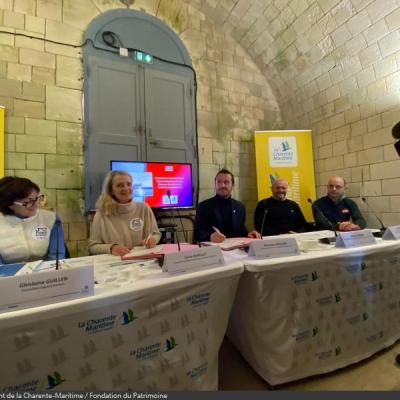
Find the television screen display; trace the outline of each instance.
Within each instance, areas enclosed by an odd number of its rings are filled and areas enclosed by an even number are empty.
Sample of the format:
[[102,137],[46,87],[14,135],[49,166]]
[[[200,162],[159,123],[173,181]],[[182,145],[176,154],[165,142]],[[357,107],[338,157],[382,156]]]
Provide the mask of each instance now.
[[132,176],[133,186],[133,200],[146,203],[153,208],[162,208],[173,207],[178,208],[193,207],[192,182],[192,172],[190,163],[177,163],[155,162],[133,161],[126,161],[110,160],[110,168],[112,171],[117,170],[126,171]]

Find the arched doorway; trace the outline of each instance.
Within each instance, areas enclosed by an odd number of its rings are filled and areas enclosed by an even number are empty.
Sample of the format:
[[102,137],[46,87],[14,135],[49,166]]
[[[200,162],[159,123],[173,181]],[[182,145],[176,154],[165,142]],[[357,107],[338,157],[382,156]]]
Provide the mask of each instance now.
[[192,162],[193,180],[193,198],[197,202],[198,184],[198,173],[196,103],[196,79],[189,54],[179,37],[163,22],[142,12],[130,10],[113,10],[103,14],[92,21],[85,34],[85,40],[88,45],[84,47],[84,124],[85,146],[85,210],[94,209],[95,202],[100,192],[102,180],[109,169],[110,160],[160,161],[171,162]]

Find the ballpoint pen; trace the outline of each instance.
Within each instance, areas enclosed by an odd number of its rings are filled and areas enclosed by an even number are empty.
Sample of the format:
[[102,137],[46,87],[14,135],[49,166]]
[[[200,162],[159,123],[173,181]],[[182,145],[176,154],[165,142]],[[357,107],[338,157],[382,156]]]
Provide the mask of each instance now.
[[157,233],[158,232],[154,232],[154,231],[152,232],[148,235],[144,241],[144,245],[145,247],[148,241],[153,235]]
[[212,226],[212,229],[217,233],[221,235],[223,235],[219,229],[214,226]]

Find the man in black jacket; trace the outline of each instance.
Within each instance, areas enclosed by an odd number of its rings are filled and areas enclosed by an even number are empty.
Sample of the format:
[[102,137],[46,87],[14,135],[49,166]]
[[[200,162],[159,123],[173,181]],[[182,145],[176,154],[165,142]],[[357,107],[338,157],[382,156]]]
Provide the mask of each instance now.
[[256,230],[261,233],[262,236],[275,235],[288,233],[305,232],[307,229],[307,223],[298,204],[295,202],[286,198],[288,187],[288,183],[285,179],[279,178],[271,185],[272,197],[261,200],[257,205],[254,216],[254,225]]
[[199,203],[196,213],[195,224],[195,237],[198,242],[206,241],[210,241],[218,243],[223,241],[227,238],[238,237],[245,237],[258,238],[261,236],[255,231],[249,232],[245,225],[246,217],[246,213],[244,205],[231,197],[232,192],[234,185],[234,176],[229,170],[221,169],[215,177],[215,186],[216,196]]
[[337,176],[332,176],[329,180],[327,186],[327,195],[314,202],[313,207],[313,213],[317,229],[325,229],[343,231],[352,231],[366,228],[366,222],[361,213],[357,205],[353,200],[344,197],[346,186],[345,180],[341,177]]

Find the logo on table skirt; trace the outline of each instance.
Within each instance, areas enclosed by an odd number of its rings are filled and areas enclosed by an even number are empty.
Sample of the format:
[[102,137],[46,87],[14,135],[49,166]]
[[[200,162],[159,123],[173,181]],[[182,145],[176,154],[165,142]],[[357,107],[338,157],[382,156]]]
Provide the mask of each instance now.
[[16,363],[18,374],[20,376],[21,376],[30,372],[33,371],[34,368],[31,361],[28,358],[24,357],[24,359]]
[[50,342],[53,343],[54,343],[63,339],[69,335],[65,333],[64,329],[61,325],[57,325],[57,326],[50,329]]
[[296,137],[292,136],[286,137],[271,137],[268,139],[269,161],[271,167],[282,167],[297,166],[297,150]]
[[120,333],[116,333],[115,335],[111,335],[112,348],[115,349],[121,346],[125,343],[123,337]]
[[348,318],[347,317],[347,322],[352,325],[356,324],[360,322],[366,321],[368,318],[368,314],[365,312],[363,313],[352,316]]
[[307,273],[308,274],[295,275],[290,278],[292,282],[296,285],[300,285],[308,283],[309,279],[309,274]]
[[83,346],[83,352],[85,357],[92,355],[98,351],[98,349],[94,341],[92,340],[91,339],[88,343],[84,343]]
[[164,351],[167,352],[168,352],[174,349],[179,344],[177,344],[175,339],[172,335],[171,337],[166,339],[165,343],[165,347]]
[[321,360],[325,360],[329,359],[334,356],[340,356],[338,355],[342,354],[342,349],[339,345],[332,350],[323,351],[315,354],[318,359]]
[[147,346],[141,346],[130,350],[130,355],[135,357],[137,361],[155,358],[159,356],[161,351],[161,342],[157,342]]
[[372,294],[378,292],[378,291],[383,290],[383,283],[381,282],[377,283],[366,284],[364,287],[365,291],[370,294]]
[[382,338],[383,338],[384,334],[383,331],[380,331],[378,332],[367,337],[366,336],[366,341],[372,343],[370,342],[374,342]]
[[135,317],[133,310],[129,308],[127,311],[123,311],[122,314],[121,321],[121,325],[126,325],[132,322],[139,317]]
[[119,355],[115,354],[110,357],[108,357],[107,363],[109,371],[121,365],[122,363],[122,362],[118,356]]
[[86,361],[84,364],[79,367],[79,374],[81,379],[87,378],[88,377],[94,373],[95,371],[90,363]]
[[18,334],[14,337],[14,341],[15,349],[17,350],[21,350],[28,347],[33,344],[33,342],[29,335],[25,332],[22,332],[24,333]]
[[171,312],[173,312],[179,309],[180,309],[180,304],[178,299],[172,299],[170,302],[170,308]]
[[318,279],[318,275],[316,271],[313,271],[311,274],[312,281],[316,281]]
[[344,267],[344,268],[347,272],[351,274],[358,273],[366,269],[367,267],[366,263],[364,262],[360,262],[362,263],[357,262],[357,263],[346,264]]
[[47,377],[48,385],[47,389],[51,389],[59,385],[63,382],[66,381],[58,371],[54,371],[53,375],[48,375]]
[[186,299],[187,303],[193,307],[196,307],[209,304],[210,298],[210,292],[204,292],[206,293],[202,293],[190,295],[186,297]]
[[48,226],[42,225],[43,226],[38,226],[33,229],[32,232],[32,239],[37,240],[42,240],[49,239],[50,235],[50,230]]
[[39,379],[35,379],[30,381],[22,383],[12,386],[6,386],[1,388],[1,392],[9,392],[16,391],[21,392],[34,391],[38,389]]
[[386,258],[387,262],[391,265],[395,265],[400,264],[400,257],[398,256],[388,256],[390,257]]
[[337,303],[341,301],[341,296],[339,292],[338,292],[333,295],[330,295],[318,298],[316,300],[317,303],[322,306],[334,303]]
[[318,332],[318,327],[314,327],[314,328],[301,331],[291,336],[298,342],[304,341],[306,340],[316,336]]
[[112,314],[105,317],[94,319],[90,319],[85,321],[79,322],[78,323],[78,328],[83,329],[86,333],[90,334],[94,334],[103,331],[109,330],[114,328],[115,323],[117,316],[113,314]]
[[52,360],[54,366],[57,366],[61,364],[65,361],[67,360],[67,356],[65,352],[62,348],[59,348],[51,354]]
[[207,372],[208,368],[208,362],[206,361],[200,365],[191,369],[192,370],[187,371],[186,375],[191,378],[194,379],[199,377],[203,375]]

